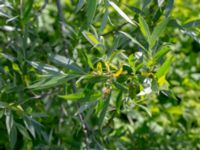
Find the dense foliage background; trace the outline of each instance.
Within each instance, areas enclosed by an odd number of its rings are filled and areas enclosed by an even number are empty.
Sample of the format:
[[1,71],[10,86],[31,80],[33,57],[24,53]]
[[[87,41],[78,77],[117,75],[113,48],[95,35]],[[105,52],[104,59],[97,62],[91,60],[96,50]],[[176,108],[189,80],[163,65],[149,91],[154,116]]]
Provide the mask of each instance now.
[[0,149],[32,150],[59,149],[92,149],[147,150],[160,150],[195,150],[200,149],[200,39],[200,4],[199,0],[111,0],[0,0]]

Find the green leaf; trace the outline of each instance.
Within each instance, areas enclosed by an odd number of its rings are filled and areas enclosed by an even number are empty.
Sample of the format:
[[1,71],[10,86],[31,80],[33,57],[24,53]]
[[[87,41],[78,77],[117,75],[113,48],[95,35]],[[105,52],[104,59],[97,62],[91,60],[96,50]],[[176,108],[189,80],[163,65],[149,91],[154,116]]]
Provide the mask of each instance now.
[[86,79],[84,80],[88,80],[88,82],[93,83],[101,82],[105,82],[108,78],[107,76],[99,75],[95,75],[95,76],[90,74],[86,74],[88,75],[85,75],[79,78],[76,83],[78,83],[83,80]]
[[34,0],[30,0],[26,3],[25,7],[26,6],[24,13],[24,17],[23,15],[24,18],[23,18],[26,22],[29,18],[29,15],[33,6],[34,2]]
[[16,126],[20,133],[27,139],[31,140],[31,139],[27,130],[25,127],[18,123],[16,123]]
[[11,145],[11,149],[14,149],[17,139],[17,130],[15,126],[15,124],[14,124],[11,130],[11,132],[9,136],[10,143]]
[[145,48],[141,45],[143,44],[140,44],[137,40],[127,33],[126,33],[122,31],[119,32],[121,33],[127,37],[127,38],[131,39],[132,42],[136,44],[140,47],[145,50]]
[[148,108],[140,104],[135,104],[142,109],[147,112],[147,113],[151,118],[152,115]]
[[80,11],[80,9],[84,6],[85,2],[85,0],[79,0],[78,4],[77,4],[75,12],[76,12],[76,13]]
[[103,108],[100,114],[99,121],[98,120],[99,124],[99,127],[102,128],[103,122],[105,118],[110,101],[111,95],[111,94],[110,92],[109,97],[108,95],[104,102],[103,107]]
[[91,33],[87,31],[83,31],[82,33],[87,40],[94,46],[97,46],[99,43],[98,39]]
[[193,39],[198,43],[200,44],[200,39],[198,38],[196,33],[192,31],[185,30],[181,30],[182,33],[187,35],[191,37]]
[[6,117],[5,119],[7,131],[8,132],[9,140],[11,145],[11,149],[14,149],[16,143],[17,137],[17,129],[16,131],[15,123],[12,112],[10,111],[6,111],[5,115]]
[[111,54],[109,58],[109,62],[112,62],[114,58],[118,55],[123,54],[124,50],[117,50],[115,51]]
[[2,118],[4,114],[4,110],[0,110],[0,120]]
[[109,15],[109,12],[106,8],[105,14],[104,12],[103,19],[101,25],[99,29],[99,33],[103,32],[104,29],[107,23]]
[[32,61],[28,61],[29,64],[40,71],[44,73],[61,73],[61,71],[57,68],[53,66],[47,64],[43,64],[36,62]]
[[[79,92],[81,93],[76,93],[65,95],[60,95],[59,97],[66,100],[77,100],[85,98],[87,96],[87,94],[86,96],[84,92]],[[88,95],[88,96],[92,98],[99,97],[101,95],[100,92],[95,92],[97,93],[94,93],[90,95]]]
[[128,22],[133,25],[136,25],[136,22],[134,22],[121,10],[114,2],[110,1],[109,2],[109,3],[118,13],[120,15]]
[[70,63],[72,64],[66,65],[67,68],[77,73],[82,75],[86,74],[80,66],[75,63]]
[[179,106],[174,106],[167,108],[167,112],[173,115],[182,115],[183,113],[183,107]]
[[158,39],[164,31],[166,28],[169,21],[169,18],[165,18],[162,22],[155,27],[152,34],[151,34],[149,42],[150,48],[154,48],[153,47]]
[[0,53],[2,56],[12,62],[16,61],[16,58],[8,54],[4,53]]
[[65,66],[70,64],[73,63],[73,60],[70,59],[66,57],[61,55],[55,54],[49,53],[51,54],[48,54],[49,57],[51,61],[55,63],[55,64],[62,65],[63,67],[67,67]]
[[153,61],[156,61],[160,58],[168,53],[170,49],[168,48],[164,48],[160,50],[155,54],[153,59],[155,60]]
[[187,23],[182,26],[185,28],[195,28],[200,27],[200,20],[194,20],[192,21]]
[[36,138],[35,128],[34,127],[32,119],[26,116],[25,116],[23,120],[26,127],[34,138]]
[[144,14],[144,12],[138,8],[133,6],[127,5],[126,5],[128,8],[138,14]]
[[96,10],[97,2],[97,0],[87,0],[87,13],[86,13],[88,24],[91,24],[93,20]]
[[165,16],[168,17],[170,13],[173,8],[174,2],[174,0],[168,0],[166,6],[165,11],[166,9]]
[[7,111],[5,115],[6,116],[5,120],[6,119],[5,123],[6,121],[6,126],[8,134],[10,135],[11,133],[11,129],[13,128],[14,122],[13,116],[11,112],[12,111]]
[[120,90],[125,92],[129,91],[128,90],[125,86],[118,82],[117,81],[113,81],[114,86]]
[[167,59],[162,65],[156,73],[156,76],[158,79],[162,76],[166,75],[168,73],[170,66],[172,62],[172,56],[168,57]]
[[46,77],[43,79],[27,87],[30,89],[33,89],[37,90],[49,88],[54,87],[60,85],[67,84],[67,82],[78,77],[80,77],[80,75],[55,75],[57,76],[52,76]]
[[123,94],[123,93],[124,92],[120,91],[119,92],[116,99],[116,108],[118,113],[120,113],[120,110],[122,103],[123,96],[122,98]]
[[149,43],[150,36],[150,32],[148,24],[146,22],[142,16],[140,14],[139,19],[139,23],[140,29],[143,35],[146,39]]
[[85,95],[82,91],[81,93],[76,93],[65,95],[60,95],[59,97],[66,100],[77,100],[82,99],[86,96]]
[[86,102],[86,104],[82,105],[75,114],[76,115],[81,113],[88,109],[90,109],[96,106],[98,101],[93,101],[91,102]]

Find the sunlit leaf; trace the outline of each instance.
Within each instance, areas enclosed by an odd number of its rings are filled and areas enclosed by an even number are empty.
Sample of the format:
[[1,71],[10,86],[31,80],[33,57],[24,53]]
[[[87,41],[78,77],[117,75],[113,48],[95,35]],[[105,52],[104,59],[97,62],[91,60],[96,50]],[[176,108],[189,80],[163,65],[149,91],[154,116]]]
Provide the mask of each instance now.
[[61,73],[61,71],[57,68],[53,66],[46,64],[42,64],[37,62],[31,61],[27,62],[35,68],[44,73],[49,73],[50,72],[57,73]]
[[156,76],[158,79],[162,76],[167,74],[171,65],[172,61],[172,56],[168,57],[167,59],[162,65],[156,73]]
[[87,31],[83,31],[82,33],[87,40],[94,46],[98,45],[99,43],[98,39],[91,33]]
[[158,39],[164,31],[166,28],[169,21],[169,18],[165,18],[162,22],[155,27],[152,34],[151,35],[149,41],[150,48],[154,48],[153,47]]
[[[60,95],[59,97],[66,100],[77,100],[85,98],[87,95],[86,96],[84,92],[79,92],[81,93],[76,93],[65,95]],[[98,97],[101,95],[100,92],[95,92],[97,93],[94,93],[90,95],[89,96],[93,98]]]
[[97,0],[87,0],[87,10],[86,17],[87,15],[87,20],[89,24],[92,23],[96,10],[97,2]]
[[148,42],[150,38],[150,31],[149,27],[147,23],[142,16],[139,16],[139,23],[140,29],[144,36],[147,40]]
[[140,47],[145,50],[144,46],[137,41],[137,40],[127,33],[126,33],[122,31],[119,32],[121,33],[127,37],[127,38],[131,39],[132,42],[136,44]]
[[160,58],[167,54],[170,50],[171,49],[165,48],[164,48],[160,50],[154,55],[154,60],[156,61]]
[[136,23],[129,18],[116,4],[114,2],[110,1],[109,2],[109,3],[119,14],[120,15],[128,22],[133,25],[136,25]]

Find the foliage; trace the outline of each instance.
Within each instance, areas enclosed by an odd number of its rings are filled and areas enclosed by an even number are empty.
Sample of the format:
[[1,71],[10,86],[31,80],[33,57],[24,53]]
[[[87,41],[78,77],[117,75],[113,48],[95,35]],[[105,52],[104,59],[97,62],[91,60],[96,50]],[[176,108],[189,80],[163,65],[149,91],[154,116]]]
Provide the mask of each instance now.
[[199,13],[200,5],[197,0],[138,0],[134,1],[122,0],[73,0],[69,1],[59,0],[28,0],[0,0],[0,134],[0,149],[20,149],[24,150],[39,149],[124,149],[181,149],[192,150],[200,149],[200,121],[199,117],[200,113],[200,93],[200,49],[199,28],[200,24]]

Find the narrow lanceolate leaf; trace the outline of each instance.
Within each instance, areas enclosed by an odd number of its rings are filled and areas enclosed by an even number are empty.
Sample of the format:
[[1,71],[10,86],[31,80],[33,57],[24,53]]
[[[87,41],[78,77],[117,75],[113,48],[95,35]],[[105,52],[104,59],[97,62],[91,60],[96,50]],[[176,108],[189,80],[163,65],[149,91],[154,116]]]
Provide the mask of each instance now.
[[147,113],[151,118],[152,115],[148,108],[142,105],[138,104],[135,104],[142,109],[147,112]]
[[166,6],[165,11],[166,9],[165,16],[168,17],[169,16],[172,9],[173,9],[174,1],[175,0],[168,0]]
[[143,35],[146,39],[148,42],[150,37],[150,32],[148,24],[146,22],[142,16],[139,16],[139,23],[140,29]]
[[85,95],[82,91],[81,93],[75,93],[66,95],[58,96],[61,98],[67,100],[77,100],[81,99],[85,97]]
[[78,110],[75,114],[76,115],[81,113],[88,109],[90,109],[97,105],[98,101],[96,100],[97,101],[88,102],[80,107]]
[[6,114],[5,123],[6,121],[6,126],[7,130],[10,143],[11,147],[11,149],[13,149],[16,143],[17,137],[17,131],[15,126],[15,122],[13,118],[12,112],[11,111],[7,111]]
[[53,66],[46,64],[42,64],[38,62],[30,61],[28,63],[35,68],[44,73],[50,73],[48,72],[57,73],[62,73],[59,69]]
[[114,3],[115,2],[109,1],[109,3],[118,13],[120,15],[128,22],[133,25],[136,25],[135,21],[134,23],[122,10]]
[[61,65],[65,67],[65,66],[70,64],[73,63],[73,60],[70,59],[66,57],[61,55],[55,54],[50,53],[49,55],[48,53],[48,55],[50,59],[50,61],[51,61],[60,66]]
[[198,38],[196,33],[192,31],[185,30],[181,30],[182,33],[187,35],[191,37],[193,39],[198,43],[200,44],[200,39]]
[[144,14],[144,12],[138,8],[133,6],[127,5],[126,5],[128,8],[138,14]]
[[109,11],[107,10],[106,10],[103,16],[103,19],[100,27],[99,30],[100,33],[103,32],[104,29],[107,23],[109,15]]
[[150,48],[154,48],[153,47],[158,39],[164,31],[166,28],[169,21],[169,18],[165,18],[162,22],[155,27],[152,34],[151,35],[149,41]]
[[182,26],[185,28],[191,28],[200,27],[200,20],[194,20],[192,21],[187,23]]
[[154,59],[155,62],[157,60],[169,52],[169,49],[168,48],[164,48],[160,50],[155,54],[153,59]]
[[37,90],[50,88],[53,87],[60,85],[66,84],[69,81],[78,77],[80,76],[78,75],[55,75],[57,76],[53,76],[47,77],[33,84],[28,87],[29,89],[33,89]]
[[12,62],[16,61],[17,59],[11,55],[4,53],[0,53],[0,55],[1,55],[5,58]]
[[121,33],[131,40],[132,42],[136,44],[140,47],[145,50],[145,48],[141,45],[143,44],[141,44],[134,38],[129,34],[122,31],[119,32]]
[[23,122],[24,120],[24,123],[26,127],[31,134],[34,138],[36,137],[35,128],[33,122],[31,118],[25,116]]
[[87,31],[83,31],[82,33],[87,40],[94,46],[98,45],[99,43],[98,39],[91,33]]
[[104,102],[103,108],[100,114],[99,121],[98,120],[99,124],[99,127],[102,128],[103,123],[107,112],[110,101],[111,96],[111,92]]
[[87,15],[87,20],[89,24],[92,23],[96,10],[97,2],[97,0],[87,0],[87,10],[86,17]]
[[[83,92],[79,92],[81,93],[76,93],[65,95],[60,95],[59,97],[66,100],[77,100],[82,99],[88,96]],[[92,98],[96,98],[100,96],[102,94],[99,92],[95,92],[97,93],[94,93],[90,95],[87,95]]]
[[83,74],[81,75],[85,74],[85,73],[81,67],[77,64],[75,63],[71,63],[73,64],[66,65],[66,69],[67,68],[79,74]]
[[85,0],[79,0],[79,1],[76,7],[76,12],[80,11],[83,6],[84,6]]
[[11,130],[11,132],[9,136],[10,146],[11,144],[11,149],[14,149],[17,139],[17,130],[15,124]]
[[167,59],[162,65],[156,73],[156,76],[159,80],[160,77],[165,76],[168,72],[170,68],[172,61],[172,56],[168,57]]
[[8,133],[9,136],[11,132],[12,127],[13,129],[14,121],[13,116],[11,112],[12,111],[8,111],[7,113],[6,111],[6,118],[4,119],[6,119],[5,123],[6,121],[6,126]]

